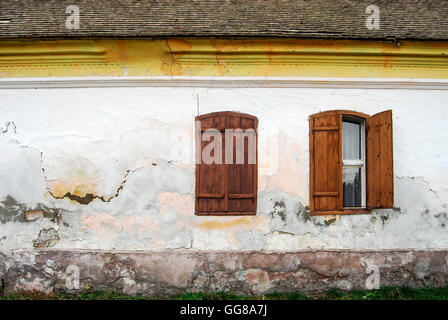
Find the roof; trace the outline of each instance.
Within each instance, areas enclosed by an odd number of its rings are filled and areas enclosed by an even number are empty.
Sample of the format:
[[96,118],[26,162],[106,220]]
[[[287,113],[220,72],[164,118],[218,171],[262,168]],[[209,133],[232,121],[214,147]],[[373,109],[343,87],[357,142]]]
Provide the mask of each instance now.
[[[50,38],[139,37],[152,38],[175,37],[274,37],[353,39],[377,39],[448,40],[448,0],[263,0],[69,0],[0,0],[0,38]],[[68,16],[65,9],[69,5],[77,5],[80,10],[80,28],[76,30],[68,30],[65,23]],[[367,5],[377,5],[380,10],[380,30],[366,28],[366,20],[369,15],[366,11]]]

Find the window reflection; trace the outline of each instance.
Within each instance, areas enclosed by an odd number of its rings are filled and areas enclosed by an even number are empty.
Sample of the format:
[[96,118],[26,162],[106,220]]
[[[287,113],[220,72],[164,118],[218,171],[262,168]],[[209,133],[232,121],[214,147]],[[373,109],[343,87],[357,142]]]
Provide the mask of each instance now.
[[352,167],[348,168],[343,168],[343,207],[361,207],[361,168],[357,167]]

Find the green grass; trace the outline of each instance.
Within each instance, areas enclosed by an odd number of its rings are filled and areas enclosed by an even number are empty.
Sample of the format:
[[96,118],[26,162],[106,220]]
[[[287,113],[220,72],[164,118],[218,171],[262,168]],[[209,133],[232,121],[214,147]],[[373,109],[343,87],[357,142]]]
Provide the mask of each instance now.
[[[384,287],[378,290],[364,291],[356,291],[344,292],[337,289],[332,289],[325,293],[308,295],[301,293],[277,293],[267,294],[259,297],[238,295],[223,292],[219,293],[188,293],[161,299],[186,300],[246,300],[250,299],[269,300],[448,300],[448,286],[440,288],[418,288],[396,287]],[[0,300],[147,300],[160,299],[156,297],[132,296],[117,293],[101,291],[88,290],[82,293],[74,294],[45,295],[40,293],[30,292],[15,294],[5,294],[0,296]]]

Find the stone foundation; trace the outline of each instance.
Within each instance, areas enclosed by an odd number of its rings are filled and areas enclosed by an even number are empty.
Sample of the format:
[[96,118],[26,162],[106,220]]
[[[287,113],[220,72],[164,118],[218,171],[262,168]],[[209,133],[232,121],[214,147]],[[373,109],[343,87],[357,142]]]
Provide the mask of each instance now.
[[126,251],[38,250],[0,250],[0,281],[6,292],[37,291],[46,293],[75,292],[89,289],[113,291],[128,294],[138,294],[154,296],[166,296],[190,292],[220,292],[225,291],[237,294],[254,295],[276,292],[321,292],[335,287],[342,290],[371,289],[381,286],[440,287],[448,284],[448,250],[420,251],[408,250],[358,251],[345,250],[278,252],[233,251],[166,251],[162,252],[146,251]]

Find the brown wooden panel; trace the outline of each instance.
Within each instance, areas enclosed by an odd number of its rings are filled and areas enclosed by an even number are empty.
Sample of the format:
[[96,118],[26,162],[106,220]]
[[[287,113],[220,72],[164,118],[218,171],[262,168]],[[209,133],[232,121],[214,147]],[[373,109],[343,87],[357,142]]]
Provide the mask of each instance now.
[[214,127],[214,117],[207,117],[209,118],[200,119],[201,125],[202,130],[210,129]]
[[224,165],[220,165],[212,164],[208,165],[202,164],[198,167],[200,168],[199,175],[199,183],[198,187],[199,191],[199,195],[224,195],[221,197],[214,196],[206,197],[202,197],[198,196],[198,211],[220,211],[225,210],[225,192],[226,194],[225,185],[223,182],[225,178],[225,172]]
[[[238,215],[255,214],[256,208],[257,164],[248,164],[248,139],[244,138],[244,164],[236,164],[236,138],[233,139],[233,161],[229,164],[225,164],[226,156],[226,152],[225,135],[222,131],[223,147],[223,165],[200,163],[196,168],[196,213],[200,215],[212,214],[213,215],[225,215],[226,211],[229,215]],[[256,118],[248,115],[231,112],[220,112],[197,117],[197,120],[201,121],[201,127],[202,131],[208,129],[216,129],[223,131],[226,129],[256,129],[257,123]],[[204,142],[198,145],[197,151],[202,152],[203,148],[210,142]]]
[[[310,118],[310,197],[311,211],[318,211],[341,210],[341,193],[340,195],[342,167],[340,144],[342,131],[341,115],[336,113],[331,113],[323,115],[315,115]],[[318,130],[313,129],[318,128]]]
[[253,193],[243,194],[230,194],[229,192],[229,198],[234,199],[249,199],[254,198],[254,194]]
[[314,126],[313,131],[337,131],[339,130],[339,126],[326,126],[324,127],[315,127]]
[[211,194],[205,193],[201,193],[197,196],[200,198],[223,198],[225,197],[225,193],[219,194]]
[[[203,197],[199,195],[226,195],[225,176],[225,164],[206,164],[201,160],[201,164],[197,167],[198,173],[196,185],[197,192],[196,197],[197,212],[217,212],[226,210],[225,196],[221,197]],[[207,129],[218,129],[225,128],[226,124],[226,116],[210,116],[201,120],[201,126],[202,130]],[[213,141],[201,141],[201,154],[205,146]]]
[[392,115],[392,111],[388,110],[375,115],[366,120],[366,132],[367,138],[366,149],[367,193],[367,207],[372,209],[377,208],[393,208],[394,197],[393,152],[393,138]]
[[[255,170],[255,164],[249,164],[249,159],[248,155],[249,151],[249,141],[248,141],[251,137],[244,139],[244,147],[245,151],[244,156],[244,162],[242,170],[241,185],[241,190],[242,194],[254,194],[255,177],[256,179]],[[254,211],[254,206],[255,198],[241,198],[241,209],[244,211]],[[250,129],[255,129],[255,123],[253,119],[242,117],[241,120],[241,129],[245,130]],[[255,147],[256,145],[256,135],[251,138],[255,139]]]
[[[233,152],[232,163],[227,165],[228,171],[228,181],[229,183],[228,188],[228,192],[232,194],[237,194],[242,193],[241,182],[243,178],[243,165],[239,164],[236,164],[237,155],[236,150],[236,140],[235,136],[232,140],[232,148]],[[241,129],[241,117],[237,115],[229,115],[229,129]],[[240,199],[229,199],[229,211],[242,211]]]
[[314,192],[314,197],[339,197],[340,192]]
[[[248,154],[248,138],[244,137],[244,164],[237,164],[237,154],[236,150],[237,142],[235,137],[233,140],[233,164],[229,164],[228,167],[229,194],[254,194],[255,174],[255,165],[247,163],[249,159]],[[254,205],[255,199],[246,197],[229,197],[229,211],[254,211],[255,207]],[[242,116],[234,115],[229,115],[229,128],[234,129],[241,129],[245,131],[248,129],[255,129],[255,123],[253,119]]]

